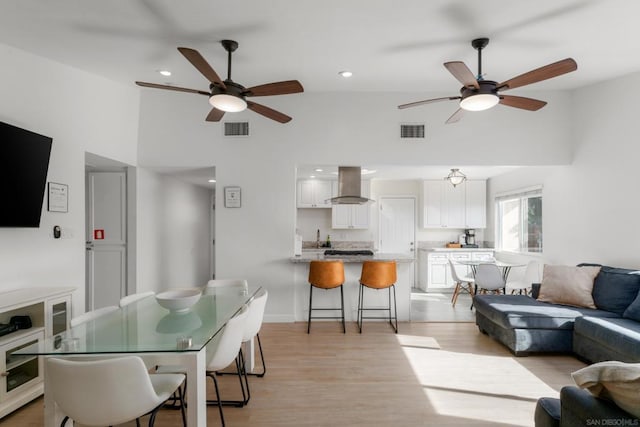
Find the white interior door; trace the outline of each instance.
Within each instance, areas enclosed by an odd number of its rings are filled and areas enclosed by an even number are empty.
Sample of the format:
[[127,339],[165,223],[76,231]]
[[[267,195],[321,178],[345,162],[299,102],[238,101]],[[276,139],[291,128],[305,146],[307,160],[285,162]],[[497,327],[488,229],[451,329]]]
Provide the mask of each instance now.
[[87,172],[87,225],[86,236],[87,248],[86,311],[111,305],[117,305],[121,297],[126,296],[126,246],[127,242],[126,211],[126,172]]
[[383,197],[379,199],[379,217],[380,235],[379,248],[380,252],[393,253],[406,253],[415,254],[415,231],[416,227],[415,220],[415,198],[407,197]]

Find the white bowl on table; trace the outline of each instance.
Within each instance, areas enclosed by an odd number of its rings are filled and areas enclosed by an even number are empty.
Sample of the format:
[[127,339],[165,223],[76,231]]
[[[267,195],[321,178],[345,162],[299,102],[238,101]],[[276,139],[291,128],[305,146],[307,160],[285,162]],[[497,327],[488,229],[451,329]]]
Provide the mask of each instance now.
[[201,289],[195,288],[186,288],[182,289],[175,289],[156,294],[156,301],[163,307],[174,313],[186,312],[194,305],[197,303],[200,298],[202,293]]

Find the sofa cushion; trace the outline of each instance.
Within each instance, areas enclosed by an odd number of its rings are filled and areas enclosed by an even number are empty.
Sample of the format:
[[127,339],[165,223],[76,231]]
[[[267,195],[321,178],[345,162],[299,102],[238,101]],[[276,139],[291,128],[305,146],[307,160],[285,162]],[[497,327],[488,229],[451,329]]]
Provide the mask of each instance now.
[[571,266],[553,265],[545,265],[543,273],[543,277],[538,298],[539,301],[595,309],[596,307],[592,295],[594,280],[600,271],[600,267],[592,266],[575,267]]
[[613,349],[620,354],[629,356],[629,360],[640,359],[640,323],[634,320],[623,318],[598,318],[586,316],[576,320],[574,327],[574,332],[588,338],[597,343],[602,347]]
[[595,396],[610,399],[623,409],[635,416],[640,418],[640,364],[633,364],[615,361],[605,361],[588,366],[572,373],[572,377],[579,387],[587,389]]
[[[601,266],[601,270],[595,279],[592,294],[595,305],[599,309],[613,312],[622,315],[625,311],[634,301],[640,290],[640,271],[620,268],[616,268],[605,266]],[[635,309],[627,315],[623,316],[640,320],[640,299],[637,299]],[[580,264],[579,267],[584,266],[598,266],[593,264]]]
[[597,317],[620,317],[616,314],[606,311],[553,304],[539,301],[525,295],[479,295],[474,298],[474,306],[477,312],[504,328],[541,329],[572,329],[575,318],[585,315]]

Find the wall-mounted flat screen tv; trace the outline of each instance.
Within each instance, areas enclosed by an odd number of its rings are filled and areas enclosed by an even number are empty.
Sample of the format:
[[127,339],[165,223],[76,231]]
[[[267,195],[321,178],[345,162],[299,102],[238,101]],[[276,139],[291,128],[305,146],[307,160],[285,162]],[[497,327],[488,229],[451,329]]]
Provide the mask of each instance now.
[[52,138],[41,135],[6,123],[0,122],[0,184],[0,227],[39,227],[43,206],[48,168],[52,142]]

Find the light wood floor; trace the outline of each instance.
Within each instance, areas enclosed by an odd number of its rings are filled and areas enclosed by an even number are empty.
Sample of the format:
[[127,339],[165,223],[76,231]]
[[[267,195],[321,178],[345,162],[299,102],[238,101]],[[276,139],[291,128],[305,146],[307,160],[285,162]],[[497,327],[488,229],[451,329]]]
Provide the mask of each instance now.
[[[365,323],[363,334],[358,334],[356,324],[347,324],[347,334],[342,334],[337,322],[313,322],[310,336],[306,332],[306,323],[264,324],[260,332],[269,370],[264,378],[250,378],[252,399],[246,408],[224,407],[227,426],[532,426],[536,398],[543,396],[556,396],[561,387],[573,383],[569,374],[585,365],[571,356],[532,356],[515,359],[507,349],[479,332],[473,323],[402,323],[398,334],[393,334],[388,324],[377,322]],[[34,427],[43,425],[43,406],[41,398],[0,420],[1,427]],[[161,410],[155,423],[159,427],[181,425],[178,411]],[[236,399],[239,395],[237,377],[222,376],[224,399]],[[208,407],[208,426],[220,425],[217,407]],[[213,398],[213,387],[208,379],[208,395]]]

